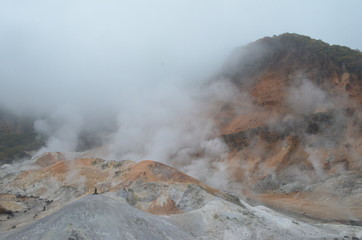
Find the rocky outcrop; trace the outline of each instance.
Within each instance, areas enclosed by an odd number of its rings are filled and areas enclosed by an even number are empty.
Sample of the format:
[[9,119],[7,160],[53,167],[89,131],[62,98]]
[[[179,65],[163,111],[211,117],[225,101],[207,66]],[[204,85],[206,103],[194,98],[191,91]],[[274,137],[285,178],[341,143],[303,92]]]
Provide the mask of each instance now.
[[[143,161],[138,163],[131,161],[108,161],[97,158],[58,160],[52,165],[39,167],[38,161],[31,161],[34,168],[22,171],[6,173],[7,167],[1,169],[0,194],[0,239],[115,239],[229,239],[236,236],[240,239],[319,239],[323,238],[330,239],[343,236],[362,237],[360,228],[343,225],[313,224],[289,218],[264,207],[252,207],[235,196],[212,188],[201,182],[167,165],[152,161]],[[48,153],[41,156],[42,162],[50,163],[57,156],[66,156],[59,153]],[[326,181],[331,190],[347,177],[336,182]],[[360,192],[353,189],[348,190],[347,181],[344,188],[340,188],[342,192]]]
[[111,193],[94,195],[87,195],[65,206],[58,211],[25,226],[16,228],[6,232],[0,232],[0,239],[112,239],[161,239],[216,239],[257,239],[328,239],[341,238],[345,236],[349,238],[358,238],[362,236],[362,230],[356,227],[349,227],[344,225],[312,224],[290,219],[264,207],[254,208],[247,205],[243,208],[219,198],[215,198],[196,210],[167,216],[153,215],[130,206],[124,199],[115,196]]
[[[131,161],[108,161],[100,159],[87,159],[59,160],[66,156],[60,153],[45,153],[33,162],[34,169],[3,174],[0,184],[0,204],[3,214],[1,220],[7,223],[2,225],[2,229],[7,228],[11,225],[16,225],[27,222],[48,214],[75,199],[94,192],[95,187],[99,194],[113,192],[116,196],[124,199],[132,206],[145,211],[156,214],[175,214],[194,210],[202,207],[209,201],[216,198],[221,198],[241,205],[237,198],[231,195],[212,188],[205,184],[173,168],[161,163],[152,161],[143,161],[138,163]],[[46,165],[40,169],[40,165]],[[49,166],[52,161],[56,162]],[[6,167],[1,170],[6,171]]]
[[13,232],[9,234],[4,234],[2,239],[57,239],[61,240],[66,239],[146,239],[195,239],[191,234],[179,228],[169,220],[152,215],[138,210],[128,205],[125,201],[101,195],[88,195],[66,206],[59,211],[39,220],[35,223]]
[[[362,170],[359,157],[362,153],[361,111],[362,95],[362,53],[345,47],[332,45],[304,36],[288,33],[277,36],[264,38],[235,50],[220,74],[222,79],[229,79],[242,94],[250,97],[252,104],[247,111],[238,110],[238,105],[234,102],[227,102],[216,116],[222,137],[230,149],[229,160],[230,170],[234,182],[243,182],[243,188],[234,191],[242,190],[244,196],[278,208],[322,219],[344,221],[362,219],[360,203],[355,202],[351,203],[351,199],[358,199],[358,193],[352,191],[347,194],[337,191],[331,196],[329,191],[324,191],[326,178],[330,181],[343,178],[354,188],[359,188],[355,176],[361,174]],[[355,215],[342,214],[332,206],[339,205],[348,212],[353,211]],[[326,215],[315,209],[327,209],[330,214]],[[301,201],[299,206],[293,201]],[[329,201],[320,201],[325,198]]]

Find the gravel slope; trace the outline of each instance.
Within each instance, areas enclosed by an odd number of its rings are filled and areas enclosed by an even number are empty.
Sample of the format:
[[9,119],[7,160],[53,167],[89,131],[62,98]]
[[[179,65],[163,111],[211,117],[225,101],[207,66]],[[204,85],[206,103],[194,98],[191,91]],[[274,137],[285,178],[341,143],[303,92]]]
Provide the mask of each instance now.
[[146,240],[178,239],[182,240],[203,239],[223,239],[227,240],[238,239],[287,239],[353,239],[359,239],[362,235],[362,228],[344,225],[320,224],[306,223],[287,217],[265,207],[252,207],[242,202],[241,206],[231,203],[220,198],[215,198],[198,209],[184,213],[164,216],[147,213],[131,206],[124,199],[117,197],[113,192],[106,195],[88,195],[67,205],[60,210],[46,217],[40,219],[22,228],[12,230],[6,233],[0,233],[0,239],[8,240],[13,239],[28,239],[74,240],[99,239],[106,240],[111,239]]
[[171,221],[164,218],[141,211],[127,204],[124,200],[102,195],[88,195],[66,206],[59,211],[53,214],[43,218],[21,229],[6,234],[0,235],[1,239],[11,240],[16,239],[36,240],[41,239],[57,240],[72,239],[74,240],[97,239],[107,240],[120,239],[130,240],[135,239],[159,240],[164,239],[194,239],[192,235],[171,223]]

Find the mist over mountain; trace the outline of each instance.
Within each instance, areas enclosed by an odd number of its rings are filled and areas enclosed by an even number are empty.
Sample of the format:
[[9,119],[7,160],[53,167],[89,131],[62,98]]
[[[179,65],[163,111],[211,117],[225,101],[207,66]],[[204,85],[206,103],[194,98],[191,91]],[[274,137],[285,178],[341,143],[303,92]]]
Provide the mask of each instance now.
[[169,2],[165,0],[128,2],[124,1],[17,1],[3,0],[0,6],[0,239],[361,239],[362,207],[360,200],[362,193],[362,127],[361,123],[362,85],[362,60],[360,23],[361,2],[313,1],[296,2],[200,1]]
[[248,96],[247,109],[243,104],[225,103],[217,117],[222,135],[230,150],[227,162],[232,173],[230,182],[240,182],[244,184],[230,184],[231,188],[237,189],[250,198],[276,208],[301,213],[308,216],[349,222],[352,217],[354,222],[359,222],[360,206],[357,200],[359,195],[360,157],[360,143],[361,79],[362,55],[360,51],[340,46],[330,45],[306,36],[288,33],[277,36],[264,38],[236,50],[234,52],[221,76],[230,79],[240,91],[242,96]]
[[[13,155],[12,164],[4,164],[1,169],[1,220],[5,223],[2,229],[4,239],[10,239],[30,234],[37,240],[61,230],[65,238],[92,239],[99,236],[100,232],[91,232],[86,225],[65,225],[79,201],[102,208],[93,196],[83,197],[95,191],[102,195],[105,212],[111,206],[131,213],[113,221],[133,221],[131,215],[144,220],[146,228],[131,228],[130,236],[143,238],[143,232],[154,228],[146,222],[159,221],[159,226],[163,235],[154,238],[182,238],[188,234],[194,238],[216,239],[233,237],[242,232],[248,238],[263,239],[267,236],[282,239],[316,239],[349,236],[356,238],[362,234],[355,225],[361,225],[362,207],[358,200],[362,190],[360,182],[361,129],[360,124],[362,65],[362,55],[359,51],[329,44],[302,35],[286,33],[276,36],[263,38],[233,51],[219,70],[202,81],[187,83],[180,81],[158,81],[157,85],[141,82],[121,90],[123,94],[105,110],[101,94],[89,103],[100,99],[99,106],[82,108],[78,105],[67,104],[45,111],[23,112],[7,106],[1,116],[1,135],[5,150],[14,145],[20,149]],[[284,225],[275,227],[261,221],[234,215],[217,210],[221,207],[227,212],[245,212],[241,215],[268,217],[271,222],[278,221],[277,213],[269,209],[259,209],[248,205],[244,200],[255,205],[262,204],[291,215],[296,219],[281,218],[294,224],[288,231]],[[202,216],[211,211],[215,215],[202,223],[202,230],[196,230],[183,221],[193,216],[197,210]],[[28,221],[46,226],[46,217],[60,228],[44,235],[41,227],[34,233],[30,232],[33,227],[21,228]],[[232,231],[220,227],[212,234],[207,230],[219,226],[224,214]],[[176,214],[168,218],[158,218],[135,211],[133,207],[154,214]],[[102,229],[106,235],[112,231],[114,236],[124,231],[115,226]],[[313,225],[316,219],[334,224],[330,225]],[[173,167],[152,161],[139,161],[145,159],[157,160]],[[253,221],[260,228],[254,229],[248,221]],[[11,159],[11,150],[2,161]],[[100,223],[103,215],[97,212]],[[91,209],[83,209],[82,216]],[[7,231],[18,226],[19,230]],[[238,224],[230,223],[233,218]],[[177,231],[167,232],[174,227]],[[181,169],[185,174],[171,167]]]

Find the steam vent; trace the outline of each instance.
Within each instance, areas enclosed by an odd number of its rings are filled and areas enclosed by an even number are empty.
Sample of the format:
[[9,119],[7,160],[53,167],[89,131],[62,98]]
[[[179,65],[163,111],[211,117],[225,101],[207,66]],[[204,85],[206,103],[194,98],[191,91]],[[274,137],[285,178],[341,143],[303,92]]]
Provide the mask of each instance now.
[[312,1],[295,2],[199,1],[92,1],[20,1],[2,0],[0,7],[0,240],[272,240],[362,240],[362,51],[361,14],[362,2]]

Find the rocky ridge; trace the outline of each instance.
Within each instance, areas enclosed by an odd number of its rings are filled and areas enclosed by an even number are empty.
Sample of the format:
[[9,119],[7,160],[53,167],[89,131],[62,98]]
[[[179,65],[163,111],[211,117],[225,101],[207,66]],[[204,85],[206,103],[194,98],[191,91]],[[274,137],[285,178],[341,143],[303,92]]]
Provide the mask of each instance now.
[[[268,239],[272,238],[283,239],[330,239],[348,237],[362,237],[361,228],[337,224],[309,223],[284,216],[264,207],[252,207],[235,196],[218,191],[179,171],[166,165],[152,161],[144,161],[137,163],[130,161],[108,161],[100,159],[80,159],[60,160],[66,157],[59,153],[48,153],[32,161],[32,169],[21,171],[9,171],[9,166],[2,167],[0,203],[2,209],[0,239],[156,239]],[[35,164],[48,165],[39,167]],[[97,187],[97,195],[93,192]],[[59,156],[58,161],[53,156]],[[73,177],[76,171],[77,178]]]
[[65,156],[60,153],[46,153],[33,160],[29,170],[10,172],[3,166],[0,187],[0,208],[3,214],[1,220],[5,222],[0,229],[4,230],[48,214],[48,213],[60,208],[69,202],[85,195],[93,193],[97,188],[97,193],[113,192],[118,196],[125,199],[129,205],[154,214],[168,214],[186,212],[199,208],[212,199],[218,197],[239,204],[239,198],[212,188],[185,174],[175,169],[161,163],[152,161],[143,161],[138,163],[131,161],[108,161],[96,158],[65,160]]

